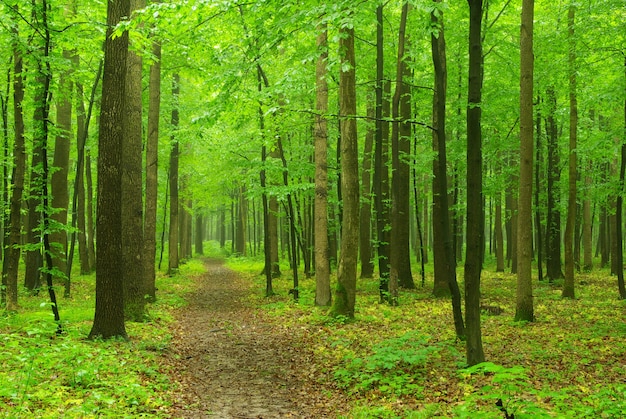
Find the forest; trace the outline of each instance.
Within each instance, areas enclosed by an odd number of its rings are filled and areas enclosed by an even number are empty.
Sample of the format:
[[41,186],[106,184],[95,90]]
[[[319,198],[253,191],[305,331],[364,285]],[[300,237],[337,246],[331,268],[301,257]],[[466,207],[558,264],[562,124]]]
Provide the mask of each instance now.
[[[0,417],[266,417],[411,418],[444,417],[622,417],[626,416],[626,323],[623,212],[626,170],[626,0],[535,2],[531,0],[362,0],[358,1],[274,0],[0,0],[0,109],[2,124],[0,341]],[[244,393],[219,396],[217,389],[230,384]],[[253,388],[280,384],[273,403],[269,391]],[[220,363],[241,365],[238,372],[225,372]]]

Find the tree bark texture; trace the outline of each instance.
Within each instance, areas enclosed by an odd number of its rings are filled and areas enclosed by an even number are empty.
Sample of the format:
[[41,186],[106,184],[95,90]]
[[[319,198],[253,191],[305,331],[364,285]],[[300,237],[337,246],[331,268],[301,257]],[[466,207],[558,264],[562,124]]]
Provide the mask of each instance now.
[[356,105],[356,84],[355,65],[354,28],[342,27],[340,31],[340,37],[339,46],[341,54],[341,66],[339,90],[341,135],[341,186],[343,198],[342,227],[340,257],[337,276],[338,280],[331,315],[338,316],[354,317],[356,289],[357,264],[358,260],[359,202],[358,153],[357,142]]
[[[142,101],[142,58],[133,51],[129,51],[127,59],[126,92],[126,110],[124,114],[124,135],[122,141],[122,192],[122,257],[121,262],[123,266],[125,314],[127,320],[140,322],[145,320],[145,299],[143,253],[144,249],[143,238],[143,195],[142,162],[143,146]],[[130,0],[131,12],[145,7],[145,0]]]
[[470,15],[469,42],[469,72],[467,118],[467,217],[467,239],[464,275],[465,285],[466,357],[467,365],[474,365],[485,361],[482,343],[481,327],[480,292],[480,284],[482,265],[482,249],[484,242],[484,224],[482,182],[482,133],[481,129],[482,103],[483,69],[482,37],[481,32],[483,8],[482,0],[468,0]]
[[399,30],[396,82],[396,87],[392,107],[392,115],[394,120],[392,138],[392,205],[390,255],[390,277],[389,288],[391,304],[397,304],[399,286],[410,289],[415,288],[411,270],[410,257],[410,199],[409,187],[410,183],[410,169],[408,161],[411,150],[411,98],[409,84],[411,71],[407,63],[408,57],[405,53],[406,37],[406,23],[410,7],[408,2],[403,5]]
[[112,38],[112,30],[124,16],[129,16],[130,4],[128,0],[109,0],[107,10],[107,34],[104,48],[105,56],[103,79],[103,93],[101,106],[99,138],[97,219],[98,241],[96,265],[96,303],[94,321],[89,337],[93,338],[100,337],[104,339],[115,337],[127,338],[124,315],[123,267],[120,262],[122,257],[121,188],[121,176],[123,124],[126,94],[126,79],[128,47],[128,33]]
[[[450,215],[448,202],[447,183],[446,138],[446,110],[447,76],[446,55],[443,19],[443,13],[440,9],[436,14],[434,9],[431,15],[431,21],[439,30],[438,37],[434,32],[431,36],[431,48],[435,74],[435,84],[433,106],[433,113],[434,125],[433,135],[437,145],[437,165],[436,169],[437,183],[436,197],[438,213],[433,218],[433,222],[439,223],[437,230],[439,236],[433,238],[435,242],[441,241],[443,245],[439,260],[443,267],[440,272],[444,276],[451,298],[455,329],[458,338],[465,339],[465,328],[462,314],[461,301],[461,295],[456,276],[456,262],[453,247],[453,239],[450,227]],[[435,3],[441,3],[441,0],[434,0]],[[443,288],[440,284],[439,291]]]

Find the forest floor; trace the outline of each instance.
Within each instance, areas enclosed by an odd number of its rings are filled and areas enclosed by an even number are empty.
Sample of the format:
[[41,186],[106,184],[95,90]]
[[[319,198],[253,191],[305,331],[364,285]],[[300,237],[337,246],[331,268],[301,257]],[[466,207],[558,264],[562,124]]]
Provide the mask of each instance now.
[[311,351],[307,349],[306,338],[302,331],[281,326],[253,305],[249,298],[252,285],[247,279],[223,265],[222,260],[206,259],[207,272],[196,277],[196,291],[185,297],[189,304],[176,312],[171,347],[166,361],[171,367],[171,380],[177,384],[171,413],[173,417],[194,418],[313,418],[336,417],[340,403],[331,393],[321,388],[307,367],[313,363]]

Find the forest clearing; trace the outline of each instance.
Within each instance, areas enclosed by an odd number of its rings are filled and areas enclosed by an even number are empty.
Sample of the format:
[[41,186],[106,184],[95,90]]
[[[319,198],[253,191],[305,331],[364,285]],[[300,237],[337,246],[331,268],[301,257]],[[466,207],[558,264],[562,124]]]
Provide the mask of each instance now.
[[299,304],[288,295],[289,277],[276,280],[276,296],[264,297],[262,277],[257,274],[262,261],[239,258],[223,260],[201,258],[188,261],[177,278],[159,277],[159,289],[163,297],[151,310],[148,323],[129,323],[130,341],[91,342],[84,339],[90,326],[94,304],[93,276],[77,278],[75,299],[64,304],[65,334],[59,337],[43,296],[25,298],[23,313],[0,319],[3,347],[0,376],[0,417],[82,418],[97,417],[230,418],[504,418],[496,403],[501,399],[504,408],[517,418],[620,418],[626,411],[626,307],[610,293],[614,281],[605,270],[582,276],[581,297],[575,301],[561,299],[558,288],[545,282],[536,286],[537,320],[531,324],[514,322],[514,276],[486,270],[484,288],[483,332],[488,363],[467,369],[463,355],[464,343],[456,340],[447,299],[434,299],[425,287],[404,293],[397,308],[378,303],[377,283],[371,280],[359,280],[359,301],[355,321],[332,320],[314,304],[314,281],[304,280]]

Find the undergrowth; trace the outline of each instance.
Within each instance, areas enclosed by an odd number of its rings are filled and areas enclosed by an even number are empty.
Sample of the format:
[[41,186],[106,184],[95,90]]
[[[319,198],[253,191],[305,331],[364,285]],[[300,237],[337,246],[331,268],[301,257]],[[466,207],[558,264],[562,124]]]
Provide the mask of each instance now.
[[21,306],[17,313],[4,313],[0,314],[0,405],[0,418],[40,418],[149,417],[168,417],[167,410],[170,403],[168,395],[172,390],[167,374],[159,362],[159,357],[168,347],[171,337],[168,330],[172,309],[186,304],[183,296],[191,287],[190,277],[205,271],[201,261],[192,260],[182,266],[178,275],[170,278],[159,274],[157,278],[158,301],[147,306],[148,320],[144,323],[125,323],[130,341],[91,341],[86,339],[91,327],[95,302],[95,274],[73,277],[72,298],[58,300],[64,334],[57,336],[55,323],[50,312],[46,292],[34,297],[24,293],[19,298]]
[[[465,346],[455,338],[450,300],[431,298],[432,274],[427,274],[426,287],[401,291],[398,308],[378,303],[378,282],[374,279],[359,279],[357,285],[357,301],[355,321],[338,321],[328,316],[327,309],[314,306],[315,280],[300,274],[300,301],[295,303],[287,291],[293,286],[288,267],[283,268],[283,276],[273,280],[275,296],[267,298],[263,294],[265,277],[260,274],[263,264],[257,260],[238,258],[229,262],[232,267],[248,275],[256,284],[257,293],[250,299],[264,309],[271,321],[291,327],[306,330],[307,344],[314,360],[305,374],[316,376],[322,385],[348,400],[348,412],[344,418],[429,418],[433,417],[470,418],[504,418],[506,413],[517,418],[626,418],[626,304],[618,300],[615,280],[605,269],[577,275],[577,300],[562,299],[559,285],[534,281],[535,323],[514,323],[516,277],[510,274],[496,273],[488,265],[482,276],[482,303],[492,308],[482,311],[483,342],[487,362],[467,369],[465,362]],[[462,269],[457,273],[462,282]]]

